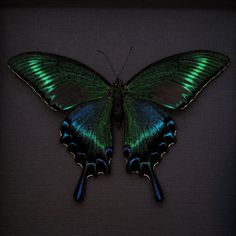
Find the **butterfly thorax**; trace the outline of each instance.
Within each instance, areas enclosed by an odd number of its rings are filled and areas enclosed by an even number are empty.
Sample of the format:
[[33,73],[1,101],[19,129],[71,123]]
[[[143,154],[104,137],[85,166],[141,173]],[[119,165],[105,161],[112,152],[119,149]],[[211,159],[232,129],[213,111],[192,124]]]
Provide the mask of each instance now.
[[112,115],[116,121],[117,121],[120,125],[122,121],[124,116],[123,103],[123,98],[124,86],[122,82],[118,78],[114,81],[113,86],[113,93],[112,97],[113,97]]

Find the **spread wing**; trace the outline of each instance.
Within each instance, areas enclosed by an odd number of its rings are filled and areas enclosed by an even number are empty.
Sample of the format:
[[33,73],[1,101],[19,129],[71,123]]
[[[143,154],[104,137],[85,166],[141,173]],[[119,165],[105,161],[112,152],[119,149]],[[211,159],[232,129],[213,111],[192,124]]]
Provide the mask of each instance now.
[[112,103],[111,97],[108,97],[84,103],[80,105],[70,113],[63,123],[61,129],[61,142],[67,146],[68,151],[74,155],[75,161],[83,167],[83,171],[81,175],[79,183],[75,191],[74,197],[77,202],[83,199],[85,192],[85,187],[86,179],[90,176],[96,176],[99,174],[108,174],[110,169],[110,161],[112,154],[112,142],[110,118]]
[[124,101],[125,121],[124,155],[128,158],[127,167],[128,172],[133,173],[138,173],[142,176],[147,176],[151,180],[155,197],[158,201],[162,199],[162,194],[154,172],[154,167],[161,159],[162,155],[168,151],[169,146],[175,142],[175,128],[173,120],[156,104],[146,100],[138,99],[128,96],[127,95]]
[[47,53],[35,52],[28,52],[16,56],[9,59],[8,64],[10,68],[16,75],[22,79],[35,90],[35,91],[52,109],[64,111],[74,107],[83,102],[99,98],[107,94],[110,88],[110,84],[100,75],[88,67],[74,60],[65,57]]
[[145,99],[149,99],[170,109],[182,109],[186,107],[207,84],[224,70],[229,65],[229,58],[222,54],[210,51],[203,51],[191,51],[165,58],[152,64],[141,71],[130,80],[126,85],[128,92],[134,96]]

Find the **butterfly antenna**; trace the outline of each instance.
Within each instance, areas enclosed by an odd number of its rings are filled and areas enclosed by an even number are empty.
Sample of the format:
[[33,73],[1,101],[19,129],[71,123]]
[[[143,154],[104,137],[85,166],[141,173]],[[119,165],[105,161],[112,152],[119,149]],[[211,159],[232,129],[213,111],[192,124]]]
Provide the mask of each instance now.
[[128,53],[124,63],[118,75],[119,78],[122,73],[126,65],[127,65],[128,59],[131,53],[134,48],[135,47],[131,46]]
[[110,61],[108,57],[103,51],[98,49],[97,51],[103,55],[107,61],[113,73],[116,77],[117,79],[118,77],[118,76],[115,70]]

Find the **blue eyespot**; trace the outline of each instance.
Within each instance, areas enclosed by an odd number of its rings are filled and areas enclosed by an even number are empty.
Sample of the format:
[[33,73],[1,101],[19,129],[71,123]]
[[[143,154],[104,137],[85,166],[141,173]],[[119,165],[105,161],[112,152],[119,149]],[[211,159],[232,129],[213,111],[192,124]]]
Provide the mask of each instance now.
[[112,148],[107,148],[105,152],[106,156],[109,158],[111,158],[113,153],[113,152]]
[[125,148],[124,146],[123,152],[124,156],[129,157],[129,156],[131,152],[131,148],[126,146]]
[[61,142],[64,143],[69,143],[70,142],[72,138],[70,134],[69,136],[69,134],[65,132],[64,135],[63,133],[60,139]]
[[140,158],[136,157],[132,157],[132,158],[128,160],[127,165],[127,169],[129,172],[138,171],[140,170]]
[[66,131],[69,126],[68,122],[67,121],[63,121],[61,128],[61,132],[64,133]]

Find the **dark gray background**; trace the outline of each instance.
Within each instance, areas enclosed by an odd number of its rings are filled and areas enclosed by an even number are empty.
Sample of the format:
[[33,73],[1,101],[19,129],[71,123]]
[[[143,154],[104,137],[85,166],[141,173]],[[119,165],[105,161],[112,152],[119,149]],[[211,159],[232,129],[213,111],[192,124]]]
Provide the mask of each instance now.
[[[231,11],[182,10],[82,9],[60,8],[22,9],[1,9],[1,55],[0,59],[1,85],[1,150],[0,155],[1,207],[0,211],[1,227],[1,235],[169,235],[235,235],[236,198],[235,181],[235,152],[236,136],[235,132],[236,78],[236,35],[235,12]],[[103,75],[111,82],[115,79],[103,57],[95,51],[100,48],[108,54],[116,70],[120,69],[131,45],[136,47],[121,78],[124,82],[145,66],[158,59],[180,52],[196,49],[207,49],[222,52],[231,58],[231,65],[221,76],[208,86],[195,102],[184,111],[171,114],[176,122],[178,142],[171,150],[156,171],[165,194],[165,201],[159,205],[153,200],[150,183],[146,179],[128,175],[125,171],[125,163],[122,153],[122,130],[115,130],[115,152],[112,162],[112,172],[110,176],[103,176],[89,180],[86,199],[82,204],[76,204],[71,197],[82,169],[75,165],[63,146],[59,142],[59,128],[65,114],[53,112],[24,84],[7,69],[6,59],[21,52],[36,50],[55,53],[74,58],[90,66]]]
[[173,0],[144,0],[146,1],[140,0],[121,0],[117,1],[105,0],[98,0],[100,1],[94,0],[33,0],[35,1],[29,0],[3,0],[0,2],[0,6],[5,7],[45,7],[50,8],[61,7],[65,7],[94,8],[136,8],[159,8],[157,9],[163,8],[186,9],[192,8],[197,9],[227,9],[229,10],[236,9],[235,0],[226,0],[222,1],[210,0],[199,0],[195,1],[183,0],[179,1]]

